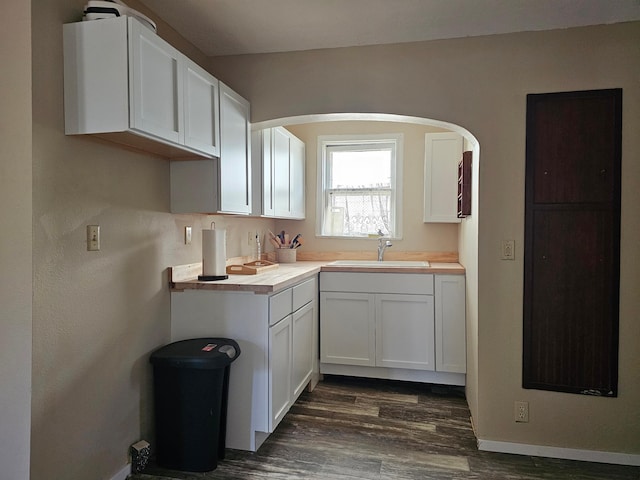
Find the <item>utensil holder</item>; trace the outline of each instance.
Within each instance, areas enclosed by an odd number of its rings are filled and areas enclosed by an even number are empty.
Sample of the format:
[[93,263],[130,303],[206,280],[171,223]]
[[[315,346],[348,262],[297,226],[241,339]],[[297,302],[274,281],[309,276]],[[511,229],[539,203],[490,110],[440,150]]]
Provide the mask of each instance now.
[[278,263],[296,263],[296,249],[288,248],[280,248],[276,250],[276,257]]

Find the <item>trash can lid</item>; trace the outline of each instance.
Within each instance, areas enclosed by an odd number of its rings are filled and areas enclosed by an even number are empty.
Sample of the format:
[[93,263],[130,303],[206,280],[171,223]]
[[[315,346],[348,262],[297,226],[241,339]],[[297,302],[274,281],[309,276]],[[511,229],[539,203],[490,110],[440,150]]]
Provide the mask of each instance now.
[[178,368],[205,369],[216,369],[225,367],[233,362],[240,354],[240,349],[238,345],[234,340],[226,338],[198,338],[186,340],[177,341],[160,348],[153,352],[150,358],[150,362],[154,365]]

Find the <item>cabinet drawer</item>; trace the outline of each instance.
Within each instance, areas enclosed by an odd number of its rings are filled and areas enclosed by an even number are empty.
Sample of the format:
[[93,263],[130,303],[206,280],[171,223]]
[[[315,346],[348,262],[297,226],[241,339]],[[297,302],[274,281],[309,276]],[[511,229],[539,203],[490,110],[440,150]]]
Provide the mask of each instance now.
[[434,291],[434,274],[379,273],[332,272],[331,272],[321,272],[320,277],[320,291],[375,293],[424,294],[433,295]]
[[269,302],[269,326],[273,325],[283,318],[290,314],[292,311],[292,288],[289,288],[270,297]]
[[292,287],[292,301],[293,311],[297,310],[309,302],[316,298],[317,290],[317,282],[315,277],[310,279]]

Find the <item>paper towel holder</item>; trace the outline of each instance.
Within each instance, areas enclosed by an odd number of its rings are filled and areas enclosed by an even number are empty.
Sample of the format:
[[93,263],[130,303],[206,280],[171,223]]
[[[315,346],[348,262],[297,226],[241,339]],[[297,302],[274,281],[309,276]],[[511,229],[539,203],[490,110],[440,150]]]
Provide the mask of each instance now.
[[[198,280],[201,281],[216,281],[228,279],[230,277],[226,274],[220,275],[204,275],[204,274],[198,276]],[[211,230],[215,230],[215,222],[211,222]],[[203,262],[203,270],[204,268],[204,260]],[[204,241],[203,243],[203,249],[204,247]]]

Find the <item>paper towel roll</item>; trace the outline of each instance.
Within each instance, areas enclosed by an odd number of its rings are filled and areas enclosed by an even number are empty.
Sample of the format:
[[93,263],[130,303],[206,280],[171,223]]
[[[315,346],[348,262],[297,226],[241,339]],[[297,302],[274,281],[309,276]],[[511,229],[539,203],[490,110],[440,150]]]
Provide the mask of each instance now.
[[202,232],[203,271],[203,275],[208,276],[222,276],[226,274],[226,230],[220,230],[216,229],[208,230],[203,229]]

